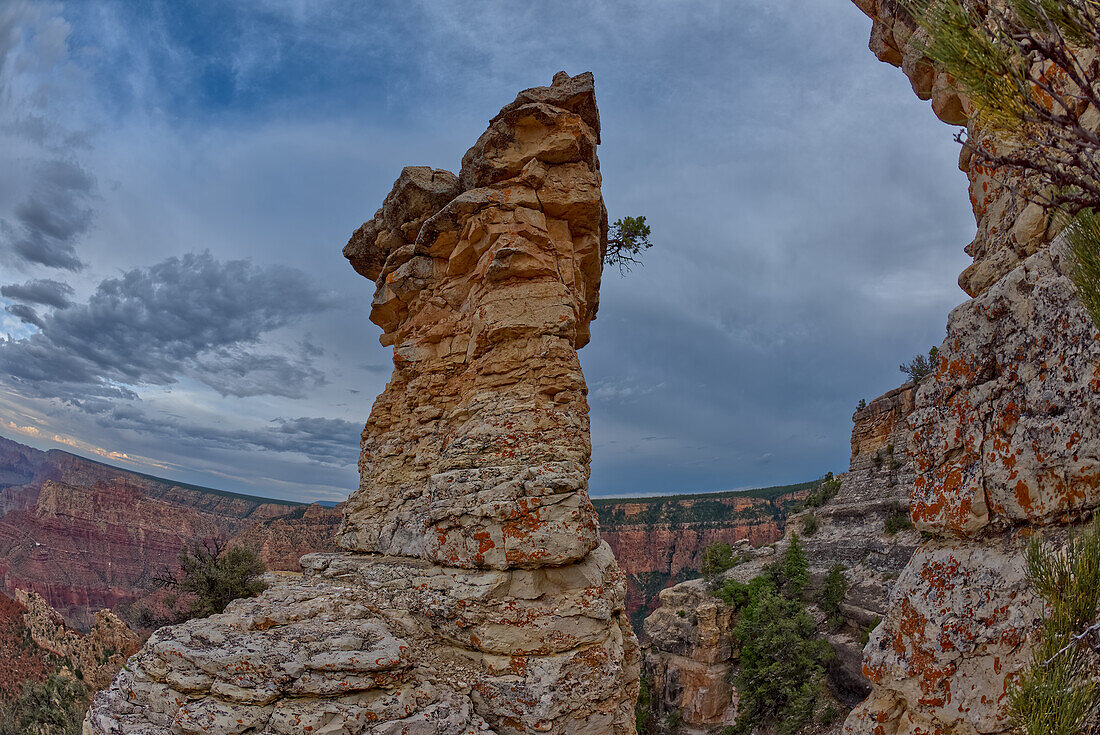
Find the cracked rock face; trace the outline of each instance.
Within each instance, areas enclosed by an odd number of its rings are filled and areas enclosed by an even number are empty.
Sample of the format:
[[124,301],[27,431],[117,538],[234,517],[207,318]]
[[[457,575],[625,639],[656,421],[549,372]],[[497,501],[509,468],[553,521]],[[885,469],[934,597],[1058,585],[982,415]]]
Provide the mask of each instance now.
[[[1055,544],[1100,506],[1100,341],[1069,280],[1066,244],[1042,210],[993,180],[992,173],[971,162],[964,153],[959,166],[968,173],[978,233],[966,250],[976,260],[958,279],[972,298],[951,312],[936,371],[918,386],[908,419],[911,477],[906,481],[914,526],[931,537],[917,551],[892,590],[888,613],[864,649],[864,672],[873,684],[873,692],[847,719],[844,732],[854,735],[972,735],[1007,732],[1006,695],[1012,680],[1027,662],[1043,607],[1023,577],[1025,542],[1036,535]],[[969,125],[969,102],[920,56],[920,32],[894,0],[855,0],[875,22],[870,45],[880,59],[901,67],[919,96],[932,99],[935,112],[948,123]],[[979,145],[1005,145],[994,136],[970,130]],[[1014,181],[1014,189],[1028,191],[1028,181]]]
[[328,733],[386,735],[554,733],[633,735],[639,668],[639,649],[624,610],[625,579],[600,532],[587,492],[590,446],[586,388],[575,351],[586,343],[597,306],[606,224],[596,152],[600,129],[591,73],[570,77],[562,72],[551,85],[520,92],[464,157],[460,176],[424,167],[406,167],[376,215],[355,232],[344,251],[355,270],[377,283],[370,318],[383,329],[382,343],[394,347],[394,376],[375,404],[363,433],[360,487],[347,502],[338,541],[344,552],[303,556],[303,578],[281,582],[257,598],[235,602],[223,614],[158,631],[93,705],[84,726],[85,735],[163,735],[185,733]]

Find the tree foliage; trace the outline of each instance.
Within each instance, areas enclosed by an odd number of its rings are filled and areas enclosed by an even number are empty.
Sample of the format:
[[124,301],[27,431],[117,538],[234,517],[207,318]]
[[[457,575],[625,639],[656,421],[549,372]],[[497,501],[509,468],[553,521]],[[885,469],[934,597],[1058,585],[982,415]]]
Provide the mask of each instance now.
[[628,273],[632,267],[641,263],[640,255],[653,244],[649,241],[651,229],[644,216],[634,217],[628,217],[617,219],[610,227],[608,234],[608,244],[603,256],[604,264],[608,266],[617,266],[621,275]]
[[920,354],[916,355],[910,362],[899,365],[899,370],[910,378],[914,383],[918,383],[926,377],[934,372],[936,368],[939,350],[934,345],[929,351],[927,356]]
[[1093,0],[1006,0],[994,4],[969,0],[907,0],[906,5],[928,37],[922,51],[935,65],[948,73],[971,101],[973,126],[979,131],[996,130],[1007,146],[991,146],[960,138],[978,162],[987,166],[1009,187],[1014,173],[1038,183],[1023,193],[1040,203],[1075,214],[1100,202],[1100,139],[1090,118],[1100,107],[1100,78],[1097,73],[1097,61],[1079,50],[1100,47],[1100,6]]
[[254,550],[237,546],[226,549],[224,543],[209,539],[184,548],[178,556],[180,571],[177,575],[162,577],[156,581],[159,586],[174,589],[190,597],[190,617],[203,617],[223,612],[226,606],[235,599],[257,595],[266,589],[261,577],[266,571],[266,565]]
[[1047,616],[1043,622],[1039,643],[1033,650],[1030,668],[1018,679],[1009,695],[1009,714],[1016,731],[1025,735],[1074,735],[1085,731],[1088,725],[1096,726],[1097,713],[1100,709],[1100,620],[1100,515],[1086,532],[1070,539],[1063,549],[1053,549],[1034,540],[1028,550],[1026,560],[1028,581],[1047,605]]
[[730,544],[723,542],[715,542],[705,547],[702,557],[700,571],[703,576],[713,580],[716,576],[732,568],[735,564]]
[[820,598],[820,604],[823,611],[828,615],[831,622],[835,624],[839,622],[841,618],[839,606],[847,591],[848,586],[843,565],[836,564],[831,567],[825,579]]
[[800,539],[797,533],[792,533],[790,543],[785,551],[779,568],[781,589],[785,595],[793,599],[799,598],[808,580],[808,561]]
[[61,675],[53,674],[43,683],[26,682],[20,696],[11,702],[0,705],[0,735],[79,735],[85,710],[88,704],[88,690],[81,682]]

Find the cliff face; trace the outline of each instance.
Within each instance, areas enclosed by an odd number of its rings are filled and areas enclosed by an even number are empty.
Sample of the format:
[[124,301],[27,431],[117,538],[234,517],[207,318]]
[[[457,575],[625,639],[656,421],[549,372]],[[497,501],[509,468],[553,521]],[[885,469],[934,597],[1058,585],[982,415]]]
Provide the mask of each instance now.
[[272,501],[182,485],[111,467],[59,451],[41,452],[0,437],[0,580],[4,592],[14,595],[18,589],[39,593],[72,624],[85,629],[92,625],[95,611],[128,602],[144,594],[153,576],[174,567],[181,547],[205,539],[243,543],[258,549],[271,569],[299,571],[298,557],[303,553],[336,549],[331,535],[339,522],[340,512],[322,507]]
[[[912,435],[906,421],[913,409],[914,386],[908,384],[877,399],[853,415],[852,456],[849,472],[839,476],[840,490],[820,506],[789,515],[782,538],[772,547],[756,547],[746,539],[735,543],[733,552],[744,560],[724,575],[742,582],[750,581],[787,548],[792,533],[799,533],[809,563],[810,579],[805,598],[818,625],[818,636],[828,641],[836,654],[827,671],[833,708],[844,713],[872,690],[861,670],[862,637],[886,612],[892,587],[919,543],[919,534],[911,529],[889,530],[889,519],[909,514],[905,484],[913,475],[906,451]],[[733,610],[712,594],[707,580],[692,579],[660,592],[660,605],[645,621],[644,674],[650,686],[656,716],[673,713],[693,732],[705,732],[712,727],[731,725],[737,720],[737,690],[731,683],[736,675],[740,645],[733,632],[738,620]],[[819,591],[831,566],[843,564],[848,587],[840,604],[841,624],[828,623],[826,613],[817,607]],[[805,530],[809,515],[815,517],[818,527],[809,535]],[[841,723],[821,730],[835,733]],[[805,501],[808,490],[796,495]]]
[[[1042,607],[1023,577],[1023,548],[1033,535],[1057,537],[1078,527],[1100,502],[1100,437],[1097,433],[1100,347],[1096,332],[1075,297],[1064,247],[1041,211],[995,181],[964,155],[959,165],[968,175],[978,234],[966,250],[976,260],[960,277],[960,284],[973,298],[952,311],[936,372],[918,386],[908,423],[912,433],[910,455],[915,475],[907,484],[915,526],[933,538],[921,545],[897,582],[884,623],[873,633],[864,653],[864,671],[875,687],[871,695],[848,719],[845,732],[881,735],[1005,733],[1005,700],[1011,681],[1025,664]],[[950,88],[949,80],[920,57],[913,24],[890,0],[856,0],[874,20],[871,47],[883,60],[901,66],[919,95],[932,98],[935,112],[948,123],[969,124],[967,100]],[[982,144],[998,144],[994,133],[983,137],[970,130]]]
[[[267,501],[204,488],[194,488],[108,466],[58,451],[42,452],[0,437],[0,550],[0,581],[3,591],[32,590],[41,595],[72,624],[87,630],[97,609],[118,607],[145,595],[151,577],[174,565],[180,547],[208,537],[258,550],[270,570],[300,571],[299,559],[308,553],[334,551],[343,508]],[[693,575],[699,568],[702,550],[713,541],[735,542],[744,539],[761,546],[779,539],[790,507],[806,492],[806,485],[740,493],[637,499],[599,499],[595,501],[602,537],[611,547],[627,577],[627,608],[638,631],[644,616],[656,608],[659,590]]]
[[526,90],[500,112],[464,159],[460,176],[425,168],[406,168],[374,218],[357,231],[344,251],[356,270],[377,283],[370,318],[383,329],[383,343],[394,347],[394,373],[364,428],[360,486],[346,504],[339,542],[345,552],[305,556],[303,579],[275,586],[259,597],[234,603],[224,614],[159,630],[93,706],[84,727],[88,735],[183,732],[508,733],[633,734],[639,651],[624,610],[624,576],[597,531],[597,515],[587,495],[589,441],[586,390],[575,351],[588,341],[588,323],[595,315],[606,227],[595,148],[600,133],[591,74],[570,77],[562,72],[551,86]]

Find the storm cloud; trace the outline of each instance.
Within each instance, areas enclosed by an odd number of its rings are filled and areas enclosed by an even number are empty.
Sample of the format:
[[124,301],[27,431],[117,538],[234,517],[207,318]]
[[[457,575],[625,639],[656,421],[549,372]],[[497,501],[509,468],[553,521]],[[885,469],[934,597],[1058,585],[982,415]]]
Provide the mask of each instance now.
[[130,270],[117,278],[103,280],[87,302],[54,312],[37,322],[40,331],[22,339],[10,339],[0,343],[0,371],[36,395],[79,399],[82,394],[131,396],[136,385],[171,385],[186,373],[227,395],[297,395],[322,378],[309,364],[309,354],[287,355],[253,351],[263,335],[333,306],[332,296],[320,289],[300,271],[280,266],[259,267],[246,260],[221,262],[206,252],[171,258],[148,268]]
[[[548,83],[556,71],[594,71],[603,129],[600,150],[603,191],[611,217],[646,215],[655,245],[629,277],[605,274],[593,340],[579,356],[590,388],[593,495],[715,490],[801,481],[847,467],[852,409],[903,381],[896,365],[942,340],[947,313],[966,296],[954,285],[975,228],[952,134],[912,92],[903,74],[867,52],[870,23],[853,3],[794,0],[507,4],[501,2],[378,0],[368,15],[353,1],[164,4],[87,1],[47,4],[15,1],[0,7],[0,262],[28,275],[2,279],[0,405],[9,423],[162,462],[188,482],[289,497],[333,497],[354,487],[358,430],[389,376],[392,356],[368,320],[373,284],[354,274],[339,253],[351,232],[373,214],[405,164],[455,169],[490,117],[522,88]],[[33,286],[61,268],[74,292]]]
[[39,279],[17,284],[11,284],[0,286],[0,296],[30,304],[36,304],[63,309],[73,304],[71,298],[75,291],[66,283],[50,279]]

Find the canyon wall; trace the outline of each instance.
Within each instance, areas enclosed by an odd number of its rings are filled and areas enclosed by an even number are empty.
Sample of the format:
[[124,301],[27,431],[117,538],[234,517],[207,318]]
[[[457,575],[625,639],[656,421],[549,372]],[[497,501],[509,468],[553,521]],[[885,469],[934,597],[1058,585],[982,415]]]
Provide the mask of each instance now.
[[611,547],[627,578],[627,609],[637,633],[643,636],[642,620],[660,604],[658,592],[673,584],[697,576],[704,549],[714,542],[734,543],[746,542],[754,546],[767,545],[781,538],[788,513],[808,494],[814,482],[790,486],[746,491],[666,497],[627,499],[598,499],[594,501],[599,517],[602,536]]
[[0,587],[11,596],[21,589],[38,593],[71,624],[86,630],[98,609],[114,608],[140,599],[149,589],[153,577],[175,568],[178,554],[185,545],[210,539],[257,548],[270,569],[298,571],[300,554],[336,549],[333,533],[340,519],[339,510],[253,497],[182,484],[116,468],[56,450],[43,452],[0,437]]
[[[57,450],[45,452],[0,437],[0,589],[13,596],[17,590],[35,591],[77,628],[87,629],[100,608],[126,609],[135,601],[140,609],[154,603],[147,598],[152,577],[174,567],[181,547],[208,538],[256,550],[271,571],[302,571],[298,559],[309,553],[334,551],[343,508],[274,501],[177,483],[98,463]],[[626,607],[636,630],[658,603],[659,590],[695,575],[705,546],[718,540],[733,543],[744,539],[763,546],[782,537],[786,515],[813,483],[785,487],[702,495],[594,500],[602,537],[611,547],[627,579]]]
[[600,128],[591,73],[570,77],[562,71],[550,86],[526,90],[500,112],[464,157],[460,174],[420,167],[406,168],[374,218],[357,230],[344,251],[356,270],[377,284],[370,315],[394,350],[394,376],[374,406],[362,435],[361,485],[345,505],[339,552],[303,557],[304,574],[230,606],[224,614],[157,631],[106,692],[97,695],[84,726],[86,735],[223,732],[468,733],[633,734],[640,654],[624,608],[625,580],[607,544],[599,539],[597,517],[587,494],[590,446],[586,389],[575,350],[585,345],[596,309],[607,227],[596,152]]
[[[794,532],[800,535],[811,573],[804,597],[818,626],[817,635],[828,642],[836,655],[828,668],[827,679],[833,712],[846,713],[872,690],[861,670],[862,637],[887,613],[889,596],[897,578],[919,543],[919,534],[911,528],[895,529],[888,525],[891,518],[908,516],[909,500],[904,488],[913,474],[906,452],[911,436],[907,420],[913,409],[914,386],[907,383],[854,412],[850,471],[840,476],[840,491],[820,506],[800,511],[793,506],[782,538],[770,546],[757,547],[746,539],[734,544],[734,554],[743,561],[714,582],[694,578],[660,592],[660,605],[645,621],[644,676],[650,688],[653,715],[661,719],[671,716],[683,724],[685,733],[701,733],[736,723],[738,694],[733,681],[737,672],[740,644],[733,632],[739,616],[710,590],[726,578],[748,583],[784,552]],[[819,605],[819,593],[829,569],[836,564],[843,565],[848,587],[840,604],[841,621],[831,621]],[[840,726],[839,718],[830,725],[811,727],[814,732],[836,732]],[[816,530],[805,532],[811,515],[816,519]],[[802,491],[798,499],[805,499],[809,491]]]
[[[1057,539],[1079,527],[1100,502],[1100,400],[1100,349],[1096,331],[1075,296],[1065,244],[1041,209],[1020,197],[1028,182],[1015,180],[1013,190],[997,183],[992,172],[973,163],[964,150],[959,166],[968,176],[978,235],[965,249],[975,259],[958,280],[971,299],[951,312],[936,371],[918,385],[908,422],[912,435],[909,452],[915,476],[906,482],[914,525],[928,536],[897,581],[884,623],[875,630],[864,652],[864,671],[874,686],[872,694],[846,721],[846,733],[872,735],[968,735],[1006,732],[1005,703],[1011,683],[1025,665],[1043,607],[1023,576],[1023,554],[1030,537]],[[874,20],[870,46],[879,58],[903,69],[918,96],[932,100],[935,113],[947,123],[967,126],[978,145],[998,145],[997,133],[981,133],[968,124],[969,102],[919,53],[921,32],[894,0],[856,0],[856,4]]]

